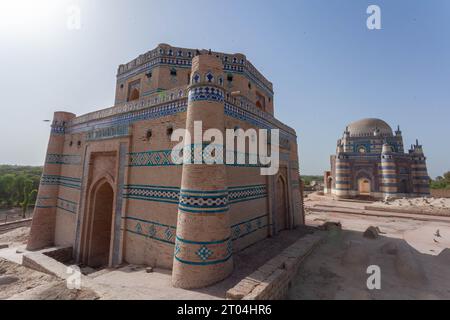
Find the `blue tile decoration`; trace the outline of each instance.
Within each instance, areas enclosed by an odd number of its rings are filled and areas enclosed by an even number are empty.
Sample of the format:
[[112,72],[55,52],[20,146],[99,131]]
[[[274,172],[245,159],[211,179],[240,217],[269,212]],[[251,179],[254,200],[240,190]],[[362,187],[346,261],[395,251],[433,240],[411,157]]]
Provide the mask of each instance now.
[[50,164],[71,165],[80,165],[81,163],[81,157],[80,155],[60,154],[47,154],[45,163]]
[[56,123],[55,123],[51,125],[51,134],[54,135],[64,135],[66,131],[66,126],[62,124]]
[[246,236],[251,234],[257,231],[268,227],[268,214],[264,214],[249,220],[243,221],[237,224],[231,226],[232,234],[232,240],[235,241]]
[[[178,161],[174,162],[172,158],[171,150],[154,150],[156,151],[133,152],[128,154],[129,156],[129,167],[150,167],[173,166],[181,166],[182,164]],[[267,165],[262,165],[259,161],[255,164],[249,162],[250,157],[255,156],[248,153],[244,154],[245,163],[241,164],[237,164],[237,156],[238,152],[234,150],[234,157],[235,161],[231,164],[223,163],[230,167],[253,167],[258,168],[263,167],[267,167]],[[214,159],[209,157],[211,152],[212,145],[204,144],[205,146],[203,150],[205,156],[202,160],[208,159],[208,161],[213,162]],[[223,153],[220,146],[214,145],[219,153]],[[219,157],[217,157],[217,161],[226,162],[226,159],[222,159]],[[194,156],[191,152],[191,162],[194,163]],[[185,150],[189,150],[189,146],[187,146],[182,149]],[[194,144],[190,147],[194,150],[196,149]]]
[[196,254],[204,261],[208,260],[208,258],[214,253],[210,250],[209,250],[207,246],[203,245],[200,249],[196,251]]
[[171,241],[174,235],[173,230],[172,232],[171,227],[167,227],[164,233],[165,235],[165,237],[167,241]]
[[[105,128],[117,126],[126,126],[138,121],[155,119],[184,112],[187,110],[187,99],[166,103],[160,103],[158,102],[160,98],[156,98],[157,100],[149,100],[137,102],[129,105],[110,108],[104,111],[99,111],[98,113],[90,114],[74,119],[71,126],[65,131],[70,134],[74,133],[85,132]],[[83,122],[83,117],[89,118],[93,118],[93,120],[84,120],[88,122]],[[110,113],[115,115],[113,116],[106,116]],[[131,111],[136,109],[139,111]],[[107,118],[102,118],[103,116]]]
[[233,240],[234,239],[236,239],[240,237],[241,231],[240,227],[238,224],[236,227],[235,225],[232,229]]
[[171,150],[161,150],[157,151],[151,151],[141,152],[129,153],[129,165],[127,165],[131,167],[162,166],[170,166],[177,165],[172,161]]
[[92,130],[87,132],[86,139],[88,141],[104,140],[105,139],[117,138],[127,136],[129,135],[129,125],[127,124],[122,124],[118,125],[115,125],[103,128]]
[[177,244],[180,248],[175,250],[175,259],[180,262],[186,264],[202,266],[216,264],[224,263],[232,257],[232,247],[230,251],[230,237],[222,240],[204,241],[194,241],[180,238],[178,235],[176,238]]
[[153,237],[155,236],[157,231],[154,224],[151,224],[148,229],[148,235],[149,237]]
[[[269,130],[275,128],[280,128],[280,139],[287,139],[289,140],[296,139],[296,136],[291,132],[286,131],[283,124],[277,120],[272,116],[263,112],[258,115],[245,109],[247,108],[237,106],[232,104],[228,102],[225,102],[225,115],[232,117],[239,120],[244,121],[256,127]],[[278,125],[271,123],[273,122],[278,122]],[[269,119],[273,121],[269,121]]]
[[[186,112],[187,108],[187,101],[182,89],[179,94],[181,98],[175,97],[173,102],[164,103],[157,97],[152,100],[150,99],[118,106],[82,116],[71,121],[69,126],[65,131],[70,134],[74,133],[90,131],[111,127],[126,125],[138,121],[154,119],[179,113]],[[259,128],[265,129],[280,128],[280,141],[290,141],[296,139],[295,131],[282,123],[271,115],[262,111],[248,101],[244,101],[233,98],[225,98],[225,113],[226,115],[248,123]],[[214,97],[211,99],[223,99],[223,97]],[[198,99],[206,93],[202,91]],[[166,99],[171,99],[171,93]]]
[[195,73],[195,74],[192,79],[193,79],[193,83],[195,84],[199,83],[200,79],[201,79],[200,75],[197,73]]
[[36,201],[35,207],[38,208],[52,208],[56,207],[56,198],[52,197],[41,196],[37,198]]
[[193,88],[189,91],[189,95],[188,97],[189,101],[211,101],[220,102],[224,101],[224,94],[223,90],[213,86],[199,86]]
[[220,213],[228,210],[229,204],[260,199],[267,197],[267,189],[266,185],[254,185],[230,187],[226,190],[211,191],[193,190],[182,190],[178,187],[147,185],[124,185],[123,198],[147,201],[163,202],[175,204],[179,204],[180,209],[187,212],[199,213],[203,212]]
[[364,148],[367,153],[369,153],[373,150],[371,150],[371,145],[370,141],[361,141],[354,145],[353,152],[357,154],[360,154],[359,150],[362,146]]
[[59,186],[76,189],[81,189],[81,179],[77,178],[61,176],[57,175],[43,175],[41,179],[41,185],[54,185]]
[[181,251],[181,247],[178,241],[176,241],[175,245],[175,249],[174,254],[175,256],[179,254]]
[[130,233],[134,234],[153,240],[167,244],[171,245],[175,244],[174,236],[176,233],[176,227],[167,225],[156,221],[151,221],[131,216],[121,218],[126,222],[125,230]]
[[179,209],[184,212],[193,213],[222,213],[228,211],[229,207],[228,202],[228,194],[227,190],[210,191],[192,190],[186,190],[182,189],[180,192]]
[[139,234],[142,234],[142,227],[140,223],[138,222],[135,227],[135,232]]
[[227,254],[231,256],[233,252],[233,244],[231,240],[232,239],[230,239],[227,244]]
[[44,197],[40,196],[36,201],[36,203],[35,207],[38,208],[57,208],[62,210],[63,211],[74,214],[77,214],[78,210],[78,203],[75,202],[70,200],[65,199],[61,197]]
[[77,214],[78,208],[78,204],[75,202],[59,197],[57,199],[57,208],[58,208],[65,211],[70,213]]
[[[176,226],[171,226],[155,221],[146,220],[132,216],[123,217],[122,219],[126,221],[126,225],[125,230],[130,233],[163,243],[171,245],[175,245],[174,251],[175,255],[179,254],[181,250],[180,242],[199,245],[195,248],[198,250],[203,246],[207,246],[207,248],[213,248],[210,246],[226,244],[226,247],[221,249],[223,256],[228,257],[233,253],[232,242],[249,235],[257,231],[268,227],[268,213],[248,220],[243,221],[230,227],[232,234],[232,238],[216,241],[194,242],[183,239],[178,239],[176,236]],[[247,227],[250,223],[251,227]]]
[[148,201],[163,202],[169,203],[178,204],[179,200],[179,187],[167,187],[147,185],[124,185],[124,198]]
[[211,83],[212,82],[214,81],[214,77],[212,73],[210,72],[208,72],[205,77],[207,82]]
[[266,198],[267,196],[267,189],[266,185],[252,185],[248,186],[228,187],[229,195],[229,200],[231,204],[240,202],[253,200],[257,199]]

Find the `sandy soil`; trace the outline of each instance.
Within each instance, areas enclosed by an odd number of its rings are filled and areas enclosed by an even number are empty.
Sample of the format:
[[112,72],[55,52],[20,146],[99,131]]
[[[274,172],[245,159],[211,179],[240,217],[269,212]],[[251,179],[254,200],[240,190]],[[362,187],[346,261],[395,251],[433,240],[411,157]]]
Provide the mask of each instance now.
[[[65,290],[65,283],[55,279],[50,281],[44,277],[40,283],[38,278],[35,286],[25,289],[20,286],[14,291],[12,286],[7,297],[17,299],[143,299],[224,299],[227,290],[234,286],[241,280],[301,237],[312,232],[311,228],[299,228],[295,230],[284,231],[274,237],[268,238],[245,249],[234,256],[235,269],[232,275],[225,280],[207,288],[195,290],[187,290],[171,287],[171,271],[158,268],[154,269],[152,273],[147,273],[144,266],[126,265],[117,269],[105,269],[98,271],[87,268],[83,270],[87,276],[82,282],[82,292]],[[2,256],[9,259],[14,259],[20,255],[16,253],[17,246],[22,249],[30,228],[21,228],[10,232],[0,235],[0,243],[5,242],[12,244],[10,248],[0,250],[0,260]],[[31,270],[21,267],[24,273],[36,274]],[[22,259],[17,259],[19,264]]]
[[12,247],[21,245],[26,244],[30,230],[30,227],[21,227],[19,228],[18,228],[3,234],[0,234],[0,244],[9,244],[11,248]]
[[[318,226],[327,221],[341,222],[343,230],[335,229],[330,231],[326,242],[312,253],[299,270],[289,293],[289,299],[450,299],[450,245],[450,221],[429,221],[401,218],[366,216],[338,212],[344,207],[354,208],[362,205],[355,203],[326,200],[330,207],[328,212],[319,212],[309,211],[306,217],[307,225]],[[366,272],[369,265],[378,265],[381,271],[381,290],[369,290],[366,283],[369,276]],[[369,226],[378,226],[382,234],[376,239],[364,238],[363,233]],[[312,207],[322,201],[306,201],[307,205]],[[333,213],[333,205],[340,209]]]
[[33,300],[71,300],[98,299],[98,296],[92,291],[87,289],[79,290],[71,290],[67,289],[66,282],[55,277],[39,272],[30,269],[6,260],[0,258],[0,300],[4,299]]
[[429,198],[422,197],[418,198],[406,198],[391,200],[387,199],[383,201],[374,202],[373,205],[378,206],[390,208],[396,208],[406,210],[410,209],[412,211],[420,210],[424,211],[423,213],[429,214],[450,215],[450,198],[435,198],[431,197]]
[[450,209],[450,198],[436,198],[430,197],[432,198],[407,198],[391,200],[383,201],[381,203],[394,206],[411,206],[426,207],[440,209],[440,208],[445,209]]
[[11,297],[16,294],[35,288],[43,284],[50,283],[52,284],[56,283],[56,279],[48,275],[34,271],[24,267],[0,258],[0,299],[6,299]]
[[[0,223],[10,222],[23,219],[22,213],[22,209],[20,208],[13,208],[9,209],[0,209]],[[26,214],[26,218],[28,218],[32,217],[33,209],[31,208],[29,209],[28,209]]]

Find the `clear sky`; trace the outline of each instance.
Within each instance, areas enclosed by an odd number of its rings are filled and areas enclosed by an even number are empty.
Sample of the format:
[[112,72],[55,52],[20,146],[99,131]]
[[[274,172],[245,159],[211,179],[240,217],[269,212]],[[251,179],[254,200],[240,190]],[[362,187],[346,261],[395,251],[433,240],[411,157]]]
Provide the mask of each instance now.
[[[0,79],[0,163],[43,165],[50,126],[41,120],[50,119],[55,109],[81,114],[113,105],[117,66],[130,60],[162,43],[184,47],[203,48],[232,53],[243,52],[274,85],[276,117],[297,130],[300,149],[300,167],[303,174],[320,174],[329,167],[329,155],[335,152],[336,141],[341,135],[347,123],[366,117],[380,117],[394,127],[399,123],[404,133],[405,145],[411,145],[418,137],[428,157],[429,174],[434,177],[450,169],[450,0],[398,0],[394,1],[370,0],[249,1],[179,0],[164,1],[72,0],[0,0],[0,56],[2,75]],[[366,26],[367,8],[371,3],[381,7],[381,30],[368,30]],[[67,29],[68,8],[71,4],[81,8],[81,29],[73,30]]]

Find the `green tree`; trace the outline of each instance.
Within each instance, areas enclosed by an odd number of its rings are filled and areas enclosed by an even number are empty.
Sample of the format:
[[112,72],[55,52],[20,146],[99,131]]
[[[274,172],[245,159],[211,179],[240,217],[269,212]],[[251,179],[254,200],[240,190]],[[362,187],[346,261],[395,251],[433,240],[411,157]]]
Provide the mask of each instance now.
[[449,171],[445,173],[444,173],[443,177],[446,182],[450,183],[450,171]]
[[33,182],[31,179],[27,179],[22,183],[24,183],[23,192],[23,201],[20,203],[22,207],[22,217],[24,218],[26,217],[26,213],[33,197],[35,197],[37,193],[37,189],[33,189]]
[[0,177],[0,190],[1,202],[3,202],[7,206],[11,206],[13,203],[13,199],[15,183],[15,175],[13,174],[8,173]]
[[[17,166],[7,165],[0,165],[0,207],[4,206],[9,208],[13,206],[21,206],[25,198],[25,187],[28,183],[27,189],[31,191],[39,188],[40,177],[42,173],[42,167]],[[33,193],[29,200],[31,206],[36,201],[36,194]],[[32,187],[30,188],[27,180],[32,180]]]

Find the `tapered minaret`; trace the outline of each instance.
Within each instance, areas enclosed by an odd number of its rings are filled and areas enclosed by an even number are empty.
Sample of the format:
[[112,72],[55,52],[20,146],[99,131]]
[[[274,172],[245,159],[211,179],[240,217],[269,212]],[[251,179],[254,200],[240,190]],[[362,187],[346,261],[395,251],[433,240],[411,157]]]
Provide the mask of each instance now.
[[[61,170],[61,164],[46,162],[44,166],[40,184],[30,232],[27,247],[28,250],[37,250],[54,244],[54,240],[56,217],[56,205],[59,187],[58,183]],[[68,122],[76,116],[74,114],[65,112],[55,112],[51,128],[51,133],[47,149],[46,160],[51,157],[63,154],[65,129]]]
[[385,143],[382,148],[381,160],[380,167],[381,178],[380,189],[384,196],[396,196],[398,189],[398,182],[396,165],[395,161],[393,157],[393,152],[392,148],[389,144]]
[[[183,166],[177,227],[172,279],[173,286],[187,288],[199,288],[207,286],[222,280],[228,276],[233,270],[232,245],[230,234],[230,226],[226,169],[224,164],[186,163]],[[202,120],[203,132],[210,128],[215,128],[224,133],[224,104],[223,77],[223,65],[220,59],[210,54],[202,54],[193,58],[188,103],[186,126],[190,136],[194,137],[194,122]],[[194,149],[194,153],[201,153],[203,145],[191,145],[190,149]]]
[[413,188],[413,192],[420,196],[430,196],[430,187],[429,185],[430,181],[427,170],[426,162],[426,158],[423,151],[422,145],[419,144],[418,140],[416,140],[416,144],[412,146],[410,153],[412,157],[413,162],[412,166]]
[[340,144],[337,148],[337,151],[335,163],[335,188],[333,193],[337,196],[344,198],[350,196],[351,180],[351,170],[349,161],[344,152],[345,145]]

